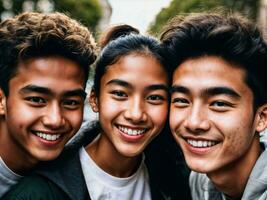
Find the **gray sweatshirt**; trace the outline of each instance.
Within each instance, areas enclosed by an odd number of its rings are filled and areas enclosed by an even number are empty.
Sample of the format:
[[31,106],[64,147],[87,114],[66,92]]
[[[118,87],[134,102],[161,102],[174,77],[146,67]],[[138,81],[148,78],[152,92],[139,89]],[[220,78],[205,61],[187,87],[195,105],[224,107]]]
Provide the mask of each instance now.
[[[267,200],[267,149],[264,150],[260,156],[257,161],[251,173],[241,200]],[[193,200],[234,200],[227,197],[221,192],[217,190],[210,180],[205,174],[197,173],[192,171],[190,177],[190,185],[192,197]],[[235,178],[237,177],[232,177]]]

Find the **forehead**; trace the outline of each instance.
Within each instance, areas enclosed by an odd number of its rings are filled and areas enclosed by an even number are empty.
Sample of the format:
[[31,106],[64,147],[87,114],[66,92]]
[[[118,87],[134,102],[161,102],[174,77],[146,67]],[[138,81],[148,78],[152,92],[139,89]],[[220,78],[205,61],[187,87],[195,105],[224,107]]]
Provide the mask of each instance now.
[[79,65],[72,61],[62,57],[52,56],[50,57],[46,57],[34,58],[18,63],[17,71],[14,77],[10,81],[10,86],[14,85],[23,87],[23,86],[31,84],[54,88],[57,87],[68,87],[72,84],[80,84],[84,85],[84,73],[83,69]]
[[47,57],[40,57],[28,59],[24,61],[20,61],[18,64],[17,70],[17,74],[31,73],[34,74],[47,74],[49,71],[49,75],[58,75],[58,71],[61,71],[63,76],[65,76],[70,75],[68,76],[80,74],[83,72],[82,67],[75,62],[67,58],[66,58],[59,56],[49,56]]
[[202,57],[189,59],[185,61],[178,66],[174,72],[173,77],[173,85],[181,84],[190,87],[198,88],[205,87],[211,87],[222,86],[234,88],[247,87],[245,80],[245,76],[246,74],[244,69],[219,57],[215,56],[204,56]]
[[131,82],[136,84],[142,82],[153,82],[157,81],[167,83],[167,74],[164,68],[161,64],[157,59],[150,55],[149,55],[130,54],[121,58],[115,63],[112,65],[108,66],[107,70],[103,77],[102,78],[103,81],[108,81],[109,79],[118,78],[125,80],[128,82]]

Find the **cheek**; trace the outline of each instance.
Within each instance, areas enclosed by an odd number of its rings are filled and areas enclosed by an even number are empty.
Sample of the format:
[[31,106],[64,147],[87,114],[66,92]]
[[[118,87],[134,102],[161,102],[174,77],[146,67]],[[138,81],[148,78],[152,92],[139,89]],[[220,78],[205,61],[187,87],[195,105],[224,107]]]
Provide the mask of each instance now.
[[123,108],[128,106],[124,104],[126,103],[121,102],[117,102],[108,100],[102,100],[99,107],[99,116],[110,117],[111,117],[119,113],[123,110],[125,109]]
[[154,124],[154,125],[158,126],[162,128],[164,126],[167,119],[168,111],[168,105],[166,104],[167,105],[162,105],[155,108],[156,107],[149,108],[147,113],[152,120]]
[[242,136],[243,139],[242,139],[239,137],[237,137],[233,135],[234,136],[230,137],[227,138],[229,145],[228,151],[233,152],[238,152],[240,151],[240,147],[244,146],[244,139]]
[[80,128],[83,118],[83,110],[81,109],[82,110],[77,110],[77,111],[66,114],[65,113],[65,117],[68,121],[70,125],[71,123],[72,128],[77,130],[78,129]]
[[113,99],[107,91],[103,91],[100,95],[98,99],[98,105],[99,113],[106,115],[106,114],[113,113],[117,112],[117,110],[121,110],[124,105],[124,108],[126,103],[123,101],[118,101]]
[[40,112],[35,110],[29,109],[28,107],[21,105],[23,106],[19,106],[14,104],[14,106],[9,106],[7,107],[7,111],[6,120],[8,124],[10,121],[11,126],[12,126],[16,125],[18,128],[22,128],[26,126],[30,126],[33,123],[39,118]]
[[221,130],[224,134],[225,140],[227,141],[228,147],[227,146],[228,151],[232,153],[237,154],[237,152],[241,152],[250,147],[250,145],[253,139],[254,133],[252,118],[248,119],[249,116],[242,117],[241,118],[239,114],[239,117],[233,117],[229,120],[224,119],[224,121],[222,120],[220,121],[224,124],[220,124]]
[[227,144],[225,147],[225,153],[224,151],[225,159],[228,157],[229,158],[233,157],[231,158],[235,159],[243,155],[250,147],[252,142],[252,138],[249,137],[251,136],[246,135],[245,137],[244,135],[249,133],[242,131],[241,130],[242,135],[237,133],[241,133],[239,132],[234,132],[235,135],[232,135],[232,137],[228,137],[227,140]]
[[182,112],[177,112],[179,111],[174,108],[171,108],[170,111],[169,121],[171,130],[174,131],[179,128],[179,127],[181,123],[182,119],[181,117],[186,115],[184,114],[186,113],[182,114],[180,113]]

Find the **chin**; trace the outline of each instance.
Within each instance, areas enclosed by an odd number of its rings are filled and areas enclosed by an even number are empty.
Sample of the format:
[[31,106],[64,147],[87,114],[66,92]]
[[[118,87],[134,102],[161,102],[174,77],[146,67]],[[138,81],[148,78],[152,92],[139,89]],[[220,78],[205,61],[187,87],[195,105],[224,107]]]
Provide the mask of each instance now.
[[60,154],[60,152],[52,152],[54,153],[49,152],[51,153],[47,153],[45,154],[40,156],[40,153],[39,156],[36,158],[40,161],[50,161],[56,159]]
[[121,155],[122,155],[126,157],[131,158],[139,156],[141,153],[142,155],[142,153],[141,149],[140,151],[136,151],[136,149],[132,150],[134,151],[129,151],[129,149],[125,150],[127,151],[122,151],[124,150],[120,151]]
[[190,160],[191,159],[187,160],[186,158],[186,162],[189,168],[193,171],[200,173],[208,173],[212,170],[211,167],[208,162],[199,162],[195,163],[197,162],[192,162],[192,159]]
[[208,173],[208,170],[204,169],[200,167],[193,167],[189,166],[189,168],[193,171],[200,173],[204,173],[204,174]]

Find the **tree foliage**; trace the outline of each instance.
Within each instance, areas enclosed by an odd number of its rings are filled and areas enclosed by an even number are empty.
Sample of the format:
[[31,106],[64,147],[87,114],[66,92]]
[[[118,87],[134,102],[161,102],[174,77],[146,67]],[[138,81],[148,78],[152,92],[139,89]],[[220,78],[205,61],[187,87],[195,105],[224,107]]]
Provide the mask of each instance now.
[[158,35],[163,26],[165,25],[167,21],[173,17],[178,14],[182,14],[194,12],[200,12],[205,11],[214,10],[217,8],[228,10],[239,11],[253,20],[257,20],[257,14],[258,6],[260,2],[260,0],[204,0],[172,0],[169,7],[165,8],[162,9],[160,13],[156,16],[155,22],[150,26],[149,31],[151,34]]
[[[24,11],[29,10],[37,11],[41,12],[48,11],[57,11],[67,13],[71,17],[80,21],[85,25],[91,29],[95,30],[98,23],[101,17],[102,13],[101,7],[98,0],[0,0],[0,13],[2,19],[4,14],[8,13],[11,15],[15,15]],[[39,5],[42,3],[47,3],[52,6],[48,8],[43,8]],[[51,9],[53,10],[48,10]]]
[[98,0],[67,0],[61,1],[63,0],[58,0],[55,4],[55,9],[62,12],[67,12],[75,18],[80,20],[81,22],[89,27],[94,28],[96,27],[101,17],[101,9]]

